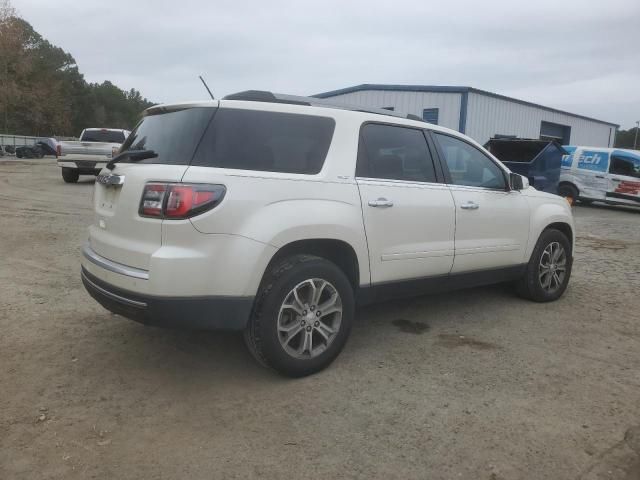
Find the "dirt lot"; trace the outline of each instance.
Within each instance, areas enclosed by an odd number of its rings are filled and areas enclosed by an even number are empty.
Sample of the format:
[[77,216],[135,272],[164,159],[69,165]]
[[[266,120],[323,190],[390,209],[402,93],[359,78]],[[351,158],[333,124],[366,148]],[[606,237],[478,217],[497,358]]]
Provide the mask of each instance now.
[[48,161],[0,162],[0,479],[280,478],[481,479],[640,479],[640,210],[589,207],[575,207],[578,237],[574,274],[566,295],[557,303],[541,305],[519,300],[504,285],[383,304],[361,311],[347,349],[327,371],[302,380],[288,380],[258,366],[247,353],[239,335],[161,330],[142,326],[106,312],[85,293],[79,279],[79,254],[91,217],[92,179],[65,185],[55,164]]

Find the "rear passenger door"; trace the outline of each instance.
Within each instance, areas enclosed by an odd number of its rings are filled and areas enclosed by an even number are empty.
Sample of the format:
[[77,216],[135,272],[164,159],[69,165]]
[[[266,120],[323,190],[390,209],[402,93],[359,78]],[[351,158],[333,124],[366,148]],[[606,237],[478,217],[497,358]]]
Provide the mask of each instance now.
[[507,176],[503,168],[479,148],[459,137],[437,132],[432,132],[448,181],[455,203],[456,220],[455,239],[455,257],[452,273],[459,273],[513,266],[524,263],[524,257],[529,235],[530,211],[527,200],[521,192],[510,190],[507,186]]
[[361,129],[356,178],[360,193],[369,252],[372,284],[383,283],[416,278],[448,274],[453,264],[454,244],[454,206],[452,197],[447,187],[438,180],[432,155],[422,130],[385,124],[367,123]]

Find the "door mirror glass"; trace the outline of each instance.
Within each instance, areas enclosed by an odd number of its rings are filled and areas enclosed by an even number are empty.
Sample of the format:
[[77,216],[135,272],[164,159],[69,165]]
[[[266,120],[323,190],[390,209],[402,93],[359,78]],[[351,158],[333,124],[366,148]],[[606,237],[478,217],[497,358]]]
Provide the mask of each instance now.
[[515,173],[510,173],[510,189],[518,191],[523,190],[529,187],[529,182],[527,178]]

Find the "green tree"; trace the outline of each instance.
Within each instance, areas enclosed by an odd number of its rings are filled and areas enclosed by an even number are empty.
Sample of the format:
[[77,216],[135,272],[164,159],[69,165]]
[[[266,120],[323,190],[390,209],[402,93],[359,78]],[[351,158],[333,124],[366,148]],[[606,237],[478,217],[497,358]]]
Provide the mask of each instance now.
[[636,148],[640,149],[640,132],[638,132],[638,128],[636,127],[627,130],[618,130],[615,140],[615,147],[621,148],[625,148],[634,149],[634,142],[636,139],[636,133],[638,133],[638,137]]
[[125,92],[107,80],[100,84],[86,82],[72,55],[53,45],[34,30],[30,24],[16,15],[8,0],[0,0],[0,99],[0,128],[7,133],[29,134],[41,136],[65,136],[78,135],[83,128],[92,127],[132,128],[139,118],[141,111],[153,105],[134,89]]

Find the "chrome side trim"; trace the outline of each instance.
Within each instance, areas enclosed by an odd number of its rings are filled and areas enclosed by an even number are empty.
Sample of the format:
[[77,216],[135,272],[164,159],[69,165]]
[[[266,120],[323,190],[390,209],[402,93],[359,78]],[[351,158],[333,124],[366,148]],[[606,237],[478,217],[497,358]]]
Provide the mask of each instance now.
[[81,272],[82,279],[90,285],[94,289],[98,291],[102,294],[118,302],[131,306],[144,309],[147,308],[147,304],[145,302],[129,299],[116,294],[105,289],[99,286],[93,282],[86,276],[84,272]]
[[82,253],[87,260],[96,265],[109,271],[134,278],[145,280],[149,280],[149,274],[147,270],[139,269],[134,267],[130,267],[119,263],[114,262],[99,255],[91,249],[87,242],[83,247]]

